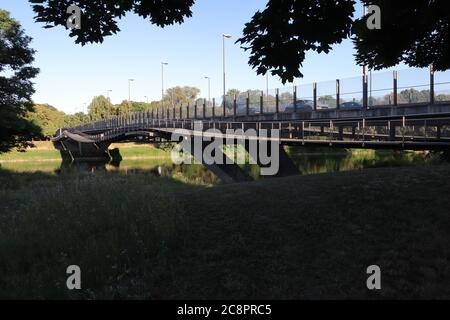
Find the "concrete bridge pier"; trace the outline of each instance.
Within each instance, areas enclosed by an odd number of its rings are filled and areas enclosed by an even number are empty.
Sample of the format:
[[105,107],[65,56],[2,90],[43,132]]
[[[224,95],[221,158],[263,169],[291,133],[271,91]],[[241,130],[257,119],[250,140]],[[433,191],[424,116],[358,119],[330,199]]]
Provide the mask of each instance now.
[[205,150],[210,144],[214,143],[214,139],[209,142],[202,141],[202,150],[201,154],[195,153],[195,143],[194,139],[191,139],[191,150],[183,150],[189,153],[194,159],[197,163],[201,163],[203,165],[220,179],[222,182],[227,183],[248,181],[252,180],[249,176],[241,167],[236,164],[226,155],[221,151],[217,151],[221,154],[216,154],[216,149],[214,149],[212,155],[214,159],[221,157],[222,163],[209,164],[204,161],[203,154]]
[[[222,159],[222,163],[209,164],[204,161],[203,154],[206,148],[215,142],[215,140],[208,142],[202,141],[202,153],[195,152],[195,143],[193,138],[191,141],[191,150],[184,150],[191,154],[196,162],[202,164],[212,172],[223,182],[228,183],[242,181],[251,181],[252,179],[244,169],[236,163],[237,155],[232,159],[221,151],[214,149],[212,155],[214,159],[218,158]],[[300,174],[298,168],[286,152],[283,146],[281,144],[278,150],[278,173],[272,176],[263,176],[266,178],[282,177],[296,175]],[[249,155],[250,152],[250,143],[247,139],[245,142],[245,149]],[[258,156],[257,165],[262,168],[274,165],[272,162],[270,165],[262,165]],[[243,146],[242,142],[234,141],[234,146],[239,145]],[[268,156],[275,160],[276,158],[272,156],[269,151]],[[259,156],[260,147],[258,143],[257,151]],[[219,155],[215,154],[220,151]]]
[[[276,175],[270,176],[265,176],[263,177],[270,178],[283,177],[296,175],[300,174],[300,172],[298,168],[290,157],[285,150],[283,146],[284,145],[280,145],[278,151],[278,157],[279,165],[278,172]],[[259,157],[257,161],[260,168],[266,167],[268,166],[264,165],[258,160],[260,160]],[[249,148],[249,144],[250,143],[246,142],[246,150],[249,154],[250,153]],[[258,155],[259,153],[259,145],[258,147]],[[272,156],[271,154],[268,156]]]
[[389,129],[389,140],[391,141],[395,141],[396,139],[396,126],[391,124],[390,128]]
[[344,128],[343,126],[339,126],[338,129],[338,140],[342,140],[340,141],[344,140]]

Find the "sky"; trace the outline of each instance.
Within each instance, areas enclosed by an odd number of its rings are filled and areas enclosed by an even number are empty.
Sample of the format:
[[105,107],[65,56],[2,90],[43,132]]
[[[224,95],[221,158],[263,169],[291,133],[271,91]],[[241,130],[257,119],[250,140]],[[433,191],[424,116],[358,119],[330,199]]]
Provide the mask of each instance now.
[[[194,86],[200,88],[202,97],[208,96],[206,75],[211,78],[211,97],[219,97],[222,92],[222,34],[227,33],[233,36],[227,43],[226,63],[227,67],[227,89],[236,88],[241,90],[266,88],[266,77],[257,75],[248,64],[248,54],[235,41],[241,36],[245,23],[249,21],[256,11],[264,9],[268,0],[197,0],[193,8],[193,16],[187,19],[184,24],[171,26],[162,29],[131,13],[118,23],[121,30],[118,34],[106,38],[102,44],[89,44],[82,46],[74,43],[74,38],[70,38],[66,29],[62,27],[44,29],[42,24],[34,22],[34,14],[27,0],[0,0],[0,8],[9,11],[12,17],[20,22],[26,33],[33,38],[31,47],[37,50],[34,65],[42,70],[35,80],[36,93],[33,98],[36,103],[47,103],[67,113],[79,112],[97,95],[107,95],[109,90],[113,90],[109,94],[113,104],[128,99],[128,79],[135,79],[131,86],[131,100],[136,101],[146,101],[145,95],[151,101],[161,99],[161,61],[169,62],[165,69],[165,88],[176,86]],[[330,54],[308,53],[302,71],[304,78],[295,80],[294,84],[318,82],[341,78],[361,76],[361,67],[356,65],[352,42],[348,40],[336,46]],[[278,78],[270,76],[269,88],[283,87]],[[362,10],[358,5],[357,14]]]

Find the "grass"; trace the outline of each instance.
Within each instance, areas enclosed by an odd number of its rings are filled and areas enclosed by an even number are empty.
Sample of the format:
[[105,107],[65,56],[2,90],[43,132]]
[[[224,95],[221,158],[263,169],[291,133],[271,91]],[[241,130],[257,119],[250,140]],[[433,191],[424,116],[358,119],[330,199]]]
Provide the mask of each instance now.
[[[46,141],[41,142],[32,142],[35,144],[35,148],[30,148],[25,152],[20,152],[16,150],[13,150],[7,153],[0,154],[0,163],[19,162],[50,161],[48,160],[60,161],[61,157],[60,152],[54,148],[52,142]],[[131,160],[142,159],[170,158],[170,153],[162,149],[147,144],[129,143],[121,143],[117,144],[112,144],[109,149],[119,148],[122,158],[126,160],[129,159]]]
[[127,160],[148,159],[157,158],[166,159],[171,157],[170,153],[163,149],[158,148],[154,146],[146,144],[130,143],[123,143],[119,144],[111,144],[110,149],[118,148],[119,149],[123,159]]
[[[302,176],[212,187],[188,186],[167,178],[156,178],[146,173],[63,176],[40,174],[18,174],[2,171],[0,177],[0,298],[53,298],[204,299],[256,299],[375,298],[450,298],[450,247],[449,186],[450,165],[370,169],[361,171]],[[65,289],[66,267],[73,264],[80,265],[82,272],[82,291],[72,292]],[[366,290],[366,268],[374,263],[382,269],[382,290],[376,293]]]

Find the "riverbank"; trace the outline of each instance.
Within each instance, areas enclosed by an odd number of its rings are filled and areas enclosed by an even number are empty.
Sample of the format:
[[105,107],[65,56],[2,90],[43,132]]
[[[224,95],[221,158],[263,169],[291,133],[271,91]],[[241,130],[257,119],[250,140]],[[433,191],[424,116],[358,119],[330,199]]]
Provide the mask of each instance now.
[[[20,152],[16,150],[13,150],[7,153],[0,154],[0,163],[18,162],[41,161],[61,161],[61,156],[58,150],[56,150],[51,142],[47,141],[41,142],[33,142],[36,147],[27,149],[26,152]],[[163,159],[170,158],[170,153],[167,152],[152,145],[147,144],[129,143],[123,143],[119,144],[111,144],[110,149],[118,148],[123,159],[126,160],[149,159]]]
[[[0,172],[0,298],[93,298],[212,299],[398,298],[450,298],[450,249],[449,186],[450,165],[404,168],[382,168],[359,171],[302,176],[212,187],[189,186],[167,178],[158,178],[146,173],[62,176]],[[66,267],[73,264],[80,265],[82,272],[82,291],[70,293],[65,287]],[[366,268],[374,263],[382,269],[382,291],[370,293],[366,287]]]

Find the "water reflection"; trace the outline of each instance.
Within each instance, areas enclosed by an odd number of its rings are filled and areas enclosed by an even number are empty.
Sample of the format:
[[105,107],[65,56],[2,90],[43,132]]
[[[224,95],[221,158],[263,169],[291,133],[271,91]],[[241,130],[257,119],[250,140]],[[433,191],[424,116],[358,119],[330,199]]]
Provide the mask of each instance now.
[[424,152],[393,151],[387,150],[342,150],[334,151],[329,149],[319,150],[312,149],[308,150],[303,150],[299,148],[288,149],[288,153],[298,167],[302,175],[335,172],[344,171],[359,170],[369,168],[392,166],[403,166],[425,164],[428,160],[428,153]]
[[[214,185],[220,183],[219,179],[203,165],[174,165],[169,156],[165,158],[125,160],[108,162],[75,162],[71,163],[54,161],[30,162],[11,162],[2,164],[2,169],[20,172],[38,172],[55,173],[59,175],[85,173],[113,173],[132,174],[145,173],[163,177],[169,177],[187,183],[207,185]],[[389,151],[361,150],[361,151],[325,149],[293,148],[286,148],[287,152],[299,170],[300,174],[305,175],[332,172],[358,170],[369,168],[391,166],[420,165],[429,162],[429,153]],[[240,167],[244,172],[254,180],[261,179],[258,166],[246,164]]]

